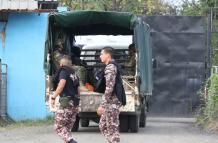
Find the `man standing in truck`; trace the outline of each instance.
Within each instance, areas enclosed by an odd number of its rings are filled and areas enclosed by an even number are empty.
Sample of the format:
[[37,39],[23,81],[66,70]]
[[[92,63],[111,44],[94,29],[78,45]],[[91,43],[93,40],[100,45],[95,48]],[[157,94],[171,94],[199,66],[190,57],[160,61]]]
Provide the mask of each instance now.
[[99,124],[99,127],[101,132],[108,142],[109,143],[118,143],[120,142],[119,125],[119,109],[121,106],[122,105],[116,95],[114,95],[114,90],[118,68],[117,67],[114,63],[115,62],[113,58],[113,48],[111,47],[104,47],[101,52],[100,58],[102,63],[106,64],[105,71],[105,80],[106,88],[104,94],[102,98],[102,102],[100,106],[97,110],[97,113],[101,116]]
[[124,69],[123,68],[124,73],[122,74],[127,75],[135,75],[136,60],[136,53],[135,44],[133,43],[131,44],[130,44],[128,48],[129,52],[129,56],[127,61],[122,65]]

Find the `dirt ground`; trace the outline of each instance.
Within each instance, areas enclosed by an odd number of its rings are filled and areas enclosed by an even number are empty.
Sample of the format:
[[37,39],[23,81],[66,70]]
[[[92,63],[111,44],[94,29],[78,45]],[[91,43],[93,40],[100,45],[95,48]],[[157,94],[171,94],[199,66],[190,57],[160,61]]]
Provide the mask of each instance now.
[[[218,134],[209,134],[202,130],[198,127],[196,127],[194,123],[195,119],[191,118],[149,118],[147,124],[147,128],[140,128],[139,133],[121,133],[121,143],[218,143]],[[63,141],[57,136],[53,130],[53,125],[41,125],[39,126],[32,126],[28,127],[24,126],[20,127],[14,127],[0,128],[0,143],[63,143]],[[106,143],[106,142],[99,132],[97,124],[91,123],[91,127],[85,128],[80,127],[79,132],[73,133],[78,143]]]

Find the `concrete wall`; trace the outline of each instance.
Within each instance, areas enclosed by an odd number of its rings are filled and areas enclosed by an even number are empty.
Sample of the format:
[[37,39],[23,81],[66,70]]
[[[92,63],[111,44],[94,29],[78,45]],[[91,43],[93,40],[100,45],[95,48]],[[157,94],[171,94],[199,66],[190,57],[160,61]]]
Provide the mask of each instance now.
[[[8,66],[8,83],[7,112],[10,117],[15,120],[36,119],[41,119],[45,118],[48,114],[46,108],[44,99],[45,95],[45,75],[43,69],[44,47],[47,25],[47,20],[48,14],[28,13],[10,13],[8,19],[6,30],[6,39],[5,48],[2,47],[2,42],[0,38],[0,57],[3,63],[6,63]],[[1,30],[3,23],[0,23],[0,30]]]

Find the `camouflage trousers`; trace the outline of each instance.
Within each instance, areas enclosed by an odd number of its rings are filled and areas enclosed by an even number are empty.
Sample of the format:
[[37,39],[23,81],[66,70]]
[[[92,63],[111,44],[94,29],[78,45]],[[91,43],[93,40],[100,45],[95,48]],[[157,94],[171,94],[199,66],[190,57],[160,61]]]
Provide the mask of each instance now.
[[65,142],[69,142],[69,141],[74,138],[73,137],[71,133],[71,129],[72,129],[74,124],[76,120],[76,116],[78,112],[78,107],[75,107],[74,108],[73,103],[69,103],[72,105],[66,108],[61,108],[56,111],[55,116],[55,123],[54,128],[56,132]]
[[100,119],[99,126],[101,132],[106,139],[108,143],[118,143],[120,142],[119,125],[119,108],[113,108],[111,109],[110,109],[106,111],[102,114]]

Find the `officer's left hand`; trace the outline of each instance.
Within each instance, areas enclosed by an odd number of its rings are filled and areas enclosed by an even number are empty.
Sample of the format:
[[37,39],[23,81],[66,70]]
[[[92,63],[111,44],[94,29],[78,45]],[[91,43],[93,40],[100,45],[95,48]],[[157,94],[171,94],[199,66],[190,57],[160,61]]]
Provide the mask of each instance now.
[[105,109],[104,108],[100,106],[99,108],[98,106],[97,113],[100,117],[105,111]]

